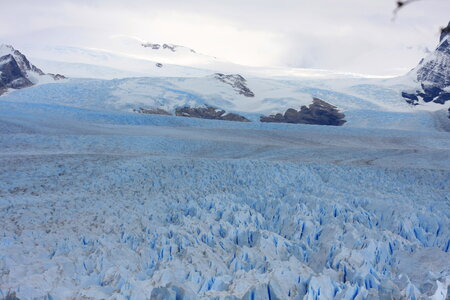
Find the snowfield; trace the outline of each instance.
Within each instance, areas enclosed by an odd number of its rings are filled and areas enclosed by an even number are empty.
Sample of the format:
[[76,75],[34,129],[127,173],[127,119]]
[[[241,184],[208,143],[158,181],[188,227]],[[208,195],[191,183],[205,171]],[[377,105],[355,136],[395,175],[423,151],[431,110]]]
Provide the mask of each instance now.
[[[447,299],[450,280],[450,134],[436,131],[431,120],[418,130],[398,130],[351,126],[337,127],[283,124],[244,123],[129,113],[118,110],[100,110],[80,103],[59,103],[43,93],[32,99],[31,93],[44,85],[11,93],[0,100],[0,298],[14,295],[20,299],[379,299]],[[110,108],[106,98],[93,104]],[[64,84],[48,85],[64,91]]]

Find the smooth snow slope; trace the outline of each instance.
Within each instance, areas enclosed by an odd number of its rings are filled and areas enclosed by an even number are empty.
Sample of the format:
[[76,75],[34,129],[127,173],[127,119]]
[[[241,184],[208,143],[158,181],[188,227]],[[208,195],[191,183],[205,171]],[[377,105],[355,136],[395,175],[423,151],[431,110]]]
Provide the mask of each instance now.
[[[167,59],[160,60],[158,56],[133,55],[132,53],[117,53],[105,50],[97,49],[68,46],[50,46],[24,45],[23,48],[33,62],[52,72],[57,72],[73,78],[87,78],[108,79],[144,76],[203,76],[212,72],[207,67],[198,67],[194,64],[180,65],[183,55],[178,53],[170,53],[173,60]],[[142,51],[149,52],[139,44],[135,44],[136,49],[142,48]],[[158,67],[156,63],[162,63],[162,67]]]
[[450,281],[450,201],[449,197],[450,161],[450,137],[448,133],[280,124],[243,123],[92,110],[52,104],[0,101],[0,218],[4,221],[0,231],[0,297],[13,293],[21,299],[390,299],[445,299]]
[[[33,44],[20,44],[20,49],[27,53],[32,61],[52,72],[61,73],[73,78],[98,78],[105,79],[124,78],[134,76],[158,76],[182,77],[203,76],[214,72],[233,73],[238,73],[248,76],[268,77],[281,76],[291,78],[322,78],[337,77],[342,78],[355,77],[355,74],[341,73],[334,71],[307,69],[272,67],[252,67],[236,64],[207,55],[192,52],[188,48],[180,46],[174,51],[161,48],[156,50],[148,47],[146,48],[141,45],[142,42],[124,40],[117,53],[105,49],[87,48],[72,46],[45,46]],[[114,69],[111,73],[104,72],[106,68]],[[163,67],[157,67],[156,63],[162,63]]]

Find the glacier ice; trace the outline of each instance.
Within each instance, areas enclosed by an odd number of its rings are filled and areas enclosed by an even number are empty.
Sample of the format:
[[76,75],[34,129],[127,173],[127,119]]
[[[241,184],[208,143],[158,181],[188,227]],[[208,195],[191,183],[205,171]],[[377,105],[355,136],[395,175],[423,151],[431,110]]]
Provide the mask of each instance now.
[[369,299],[445,299],[450,281],[450,228],[449,215],[450,143],[447,133],[327,127],[300,125],[262,125],[185,119],[163,116],[145,116],[96,112],[59,106],[0,102],[0,129],[0,298],[14,292],[19,299]]

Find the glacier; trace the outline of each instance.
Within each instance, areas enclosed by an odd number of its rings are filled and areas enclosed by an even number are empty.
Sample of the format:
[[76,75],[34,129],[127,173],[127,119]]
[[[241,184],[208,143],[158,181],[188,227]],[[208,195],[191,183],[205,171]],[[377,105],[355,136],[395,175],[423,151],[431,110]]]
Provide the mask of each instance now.
[[[98,99],[96,108],[80,103],[60,103],[45,93],[32,97],[32,92],[46,86],[42,85],[7,94],[0,99],[0,215],[3,222],[0,228],[0,298],[39,299],[439,299],[447,299],[450,282],[450,139],[447,132],[439,132],[429,124],[422,130],[399,130],[371,127],[337,127],[285,124],[244,123],[154,115],[143,115],[112,109],[107,98]],[[98,110],[103,102],[110,110]],[[50,85],[62,90],[66,84]]]
[[[162,299],[272,300],[279,299],[327,300],[332,299],[448,299],[450,294],[450,126],[447,107],[436,103],[409,105],[402,97],[402,91],[413,88],[417,84],[411,74],[395,78],[368,78],[319,70],[257,68],[239,66],[181,48],[176,51],[152,48],[139,47],[142,56],[73,47],[46,48],[36,54],[38,64],[77,77],[54,82],[41,81],[28,89],[8,90],[0,99],[0,299]],[[345,114],[347,122],[340,127],[258,122],[262,116],[310,104],[314,96],[336,106]],[[179,107],[210,105],[240,115],[252,121],[248,123],[135,113],[138,108],[163,109],[173,113]],[[195,59],[198,63],[170,64],[174,56],[179,62]]]
[[1,97],[1,101],[45,104],[66,106],[103,112],[126,113],[142,108],[147,109],[162,109],[173,113],[177,108],[186,106],[195,107],[206,105],[241,115],[258,124],[260,116],[283,112],[290,108],[298,109],[303,105],[309,105],[312,101],[313,97],[317,97],[339,108],[347,117],[345,126],[357,128],[375,128],[425,131],[450,130],[450,121],[446,116],[448,111],[442,105],[434,103],[412,106],[405,102],[401,95],[402,91],[412,83],[405,79],[371,79],[364,78],[342,79],[337,78],[321,79],[290,79],[251,77],[246,78],[248,88],[254,93],[255,97],[247,97],[241,94],[231,86],[218,80],[214,75],[195,77],[142,77],[107,80],[97,79],[71,79],[56,83],[41,84],[25,89],[11,91]]

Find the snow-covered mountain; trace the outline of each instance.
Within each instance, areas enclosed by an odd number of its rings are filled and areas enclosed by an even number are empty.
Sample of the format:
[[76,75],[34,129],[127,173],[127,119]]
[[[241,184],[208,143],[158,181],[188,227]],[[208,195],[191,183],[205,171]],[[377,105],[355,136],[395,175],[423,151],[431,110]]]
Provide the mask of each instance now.
[[63,73],[69,77],[111,79],[117,78],[154,76],[165,77],[203,76],[219,71],[228,72],[234,69],[235,71],[246,68],[211,56],[199,53],[187,47],[166,43],[150,43],[131,37],[118,36],[107,39],[105,43],[106,48],[97,48],[68,45],[49,45],[29,44],[25,43],[20,45],[21,49],[29,53],[32,60],[47,70]]
[[53,72],[63,72],[67,76],[73,78],[87,78],[108,79],[138,77],[165,77],[204,76],[214,71],[199,68],[189,65],[183,65],[175,64],[177,53],[170,59],[160,59],[161,57],[149,55],[145,55],[148,51],[138,44],[135,47],[140,47],[145,54],[133,53],[112,52],[107,50],[70,46],[41,46],[33,45],[29,47],[25,46],[32,55],[30,56],[33,61]]
[[65,77],[59,74],[44,73],[41,69],[30,63],[26,56],[19,51],[15,49],[10,45],[0,44],[0,95],[8,89],[18,89],[28,87],[38,83],[41,83],[64,79]]
[[215,73],[240,74],[245,76],[295,78],[337,78],[362,77],[357,75],[324,70],[320,70],[274,67],[251,67],[237,64],[212,56],[203,54],[187,47],[166,43],[151,43],[128,37],[118,37],[109,39],[107,44],[112,47],[98,48],[64,45],[41,45],[24,43],[19,46],[26,51],[31,59],[47,70],[63,73],[72,78],[88,78],[111,79],[133,77],[193,77],[209,75]]
[[415,77],[420,85],[420,88],[413,92],[404,92],[403,95],[408,101],[410,103],[415,105],[419,103],[419,99],[425,103],[432,102],[440,104],[444,104],[450,100],[450,22],[442,31],[438,45],[434,52],[430,53],[428,56],[421,60],[418,66],[411,71],[411,75]]
[[[73,79],[57,85],[46,85],[14,93],[3,98],[4,100],[23,101],[40,101],[44,103],[63,104],[84,108],[114,111],[157,112],[176,115],[176,110],[185,107],[205,109],[211,107],[241,116],[246,119],[256,122],[271,115],[284,114],[288,111],[298,111],[303,106],[307,107],[313,103],[313,98],[317,98],[344,113],[346,122],[344,126],[427,130],[436,128],[442,130],[450,127],[440,104],[430,103],[413,108],[402,100],[402,91],[413,89],[416,84],[409,76],[388,79],[380,78],[367,78],[350,74],[341,74],[317,70],[282,70],[258,68],[252,68],[225,63],[216,58],[200,54],[189,48],[177,45],[146,43],[132,39],[121,39],[122,49],[128,53],[115,53],[105,50],[74,47],[32,46],[33,61],[51,71],[64,73],[71,77],[96,78],[94,79]],[[203,65],[213,69],[193,67],[201,60]],[[233,73],[223,73],[222,69],[231,69],[239,72]],[[185,65],[165,63],[167,61],[180,63],[184,60]]]
[[168,63],[184,65],[203,65],[205,66],[213,64],[215,62],[221,61],[215,57],[210,56],[198,53],[194,50],[190,48],[179,45],[164,43],[161,44],[155,43],[144,42],[140,45],[146,50],[138,49],[141,51],[135,51],[138,50],[131,49],[134,53],[138,53],[144,57],[164,63]]
[[145,48],[148,48],[154,50],[165,50],[173,52],[178,52],[182,51],[192,53],[194,53],[195,55],[196,51],[195,50],[178,45],[170,44],[164,44],[150,43],[146,42],[148,43],[144,43],[140,44]]

